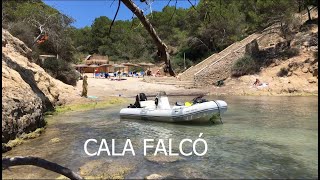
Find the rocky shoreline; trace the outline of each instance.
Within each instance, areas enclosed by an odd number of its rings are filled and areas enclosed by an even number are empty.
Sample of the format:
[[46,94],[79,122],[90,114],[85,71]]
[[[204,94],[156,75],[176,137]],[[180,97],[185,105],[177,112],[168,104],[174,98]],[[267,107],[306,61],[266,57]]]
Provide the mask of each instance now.
[[60,81],[53,78],[48,74],[39,66],[32,62],[31,51],[23,42],[13,36],[6,30],[2,29],[2,150],[6,149],[4,147],[6,143],[24,134],[29,133],[45,126],[44,112],[53,110],[56,105],[66,101],[70,97],[75,94],[75,88],[65,84]]

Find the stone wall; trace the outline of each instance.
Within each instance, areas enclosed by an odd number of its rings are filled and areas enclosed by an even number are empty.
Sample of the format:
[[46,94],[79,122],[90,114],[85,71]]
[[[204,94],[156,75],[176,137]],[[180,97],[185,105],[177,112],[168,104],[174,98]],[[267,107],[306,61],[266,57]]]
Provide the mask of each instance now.
[[178,77],[182,80],[193,80],[194,76],[194,74],[203,68],[209,65],[214,61],[215,61],[218,55],[218,53],[214,54],[210,56],[204,60],[197,64],[189,68],[181,74]]
[[195,86],[209,86],[215,83],[219,80],[223,80],[227,78],[231,75],[231,68],[233,64],[235,61],[244,56],[247,44],[251,44],[256,41],[256,39],[261,37],[261,34],[252,34],[241,41],[235,43],[229,47],[219,53],[219,58],[218,58],[212,63],[206,67],[202,69],[195,74],[194,73],[194,78]]
[[196,74],[194,78],[195,84],[197,86],[209,86],[215,83],[219,80],[223,80],[229,77],[231,73],[231,68],[233,63],[238,59],[244,56],[245,52],[245,46],[242,46],[237,50],[227,54],[227,55],[223,57],[218,61],[204,69],[204,70]]

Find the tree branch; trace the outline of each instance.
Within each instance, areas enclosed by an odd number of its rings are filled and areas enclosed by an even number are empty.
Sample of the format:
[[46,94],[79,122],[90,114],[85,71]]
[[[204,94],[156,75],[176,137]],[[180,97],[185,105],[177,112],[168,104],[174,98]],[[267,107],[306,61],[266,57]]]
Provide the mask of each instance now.
[[110,6],[110,8],[113,4],[115,0],[113,0]]
[[148,0],[146,2],[146,3],[149,7],[151,16],[153,19],[152,11],[151,3],[152,4],[150,1],[149,3]]
[[67,168],[64,167],[60,165],[46,160],[38,157],[33,157],[29,156],[27,157],[15,156],[17,157],[6,158],[2,158],[2,165],[3,169],[5,169],[11,166],[27,165],[31,165],[43,168],[63,175],[71,179],[81,180],[83,179],[81,176]]
[[173,14],[172,14],[170,19],[169,22],[171,22],[171,20],[172,20],[175,13],[176,12],[177,0],[175,2],[175,8]]
[[116,13],[110,26],[109,31],[109,35],[111,32],[111,30],[113,25],[118,13],[120,8],[121,2],[122,1],[118,0],[118,5]]
[[190,0],[187,1],[191,4],[192,8],[196,10],[197,12],[197,10]]
[[162,61],[164,61],[166,65],[166,67],[168,71],[171,76],[175,76],[175,74],[172,68],[170,61],[170,57],[168,52],[167,51],[167,46],[162,41],[157,34],[155,30],[150,22],[144,15],[141,9],[134,4],[132,0],[121,0],[126,6],[128,8],[136,15],[141,22],[152,38],[156,45],[158,50],[158,55]]
[[166,6],[164,7],[168,7],[169,3],[170,5],[171,0],[169,0]]

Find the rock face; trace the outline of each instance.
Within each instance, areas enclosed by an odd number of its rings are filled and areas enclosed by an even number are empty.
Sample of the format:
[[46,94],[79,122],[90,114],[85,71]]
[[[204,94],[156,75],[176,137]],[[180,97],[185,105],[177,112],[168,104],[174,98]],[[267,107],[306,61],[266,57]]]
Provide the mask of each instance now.
[[246,54],[253,57],[257,57],[259,54],[259,46],[257,41],[256,39],[246,45],[245,48],[245,54]]
[[65,99],[68,95],[73,94],[75,95],[75,88],[53,78],[48,74],[38,65],[30,61],[31,50],[21,41],[13,36],[6,30],[2,29],[2,110],[2,143],[6,143],[11,139],[13,139],[25,132],[26,133],[33,131],[37,128],[45,125],[43,113],[48,110],[52,109],[58,101]]

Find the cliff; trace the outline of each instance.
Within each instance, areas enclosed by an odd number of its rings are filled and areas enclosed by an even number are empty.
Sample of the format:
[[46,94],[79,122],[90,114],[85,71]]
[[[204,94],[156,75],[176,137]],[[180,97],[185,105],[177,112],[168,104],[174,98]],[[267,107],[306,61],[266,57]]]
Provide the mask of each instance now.
[[29,133],[39,127],[43,127],[45,124],[43,113],[48,110],[52,110],[57,103],[65,102],[68,97],[76,96],[76,91],[74,87],[65,84],[60,81],[53,78],[48,74],[39,66],[31,61],[31,49],[26,46],[23,42],[13,36],[6,30],[2,29],[2,143],[7,143],[10,139],[14,139],[24,133]]

